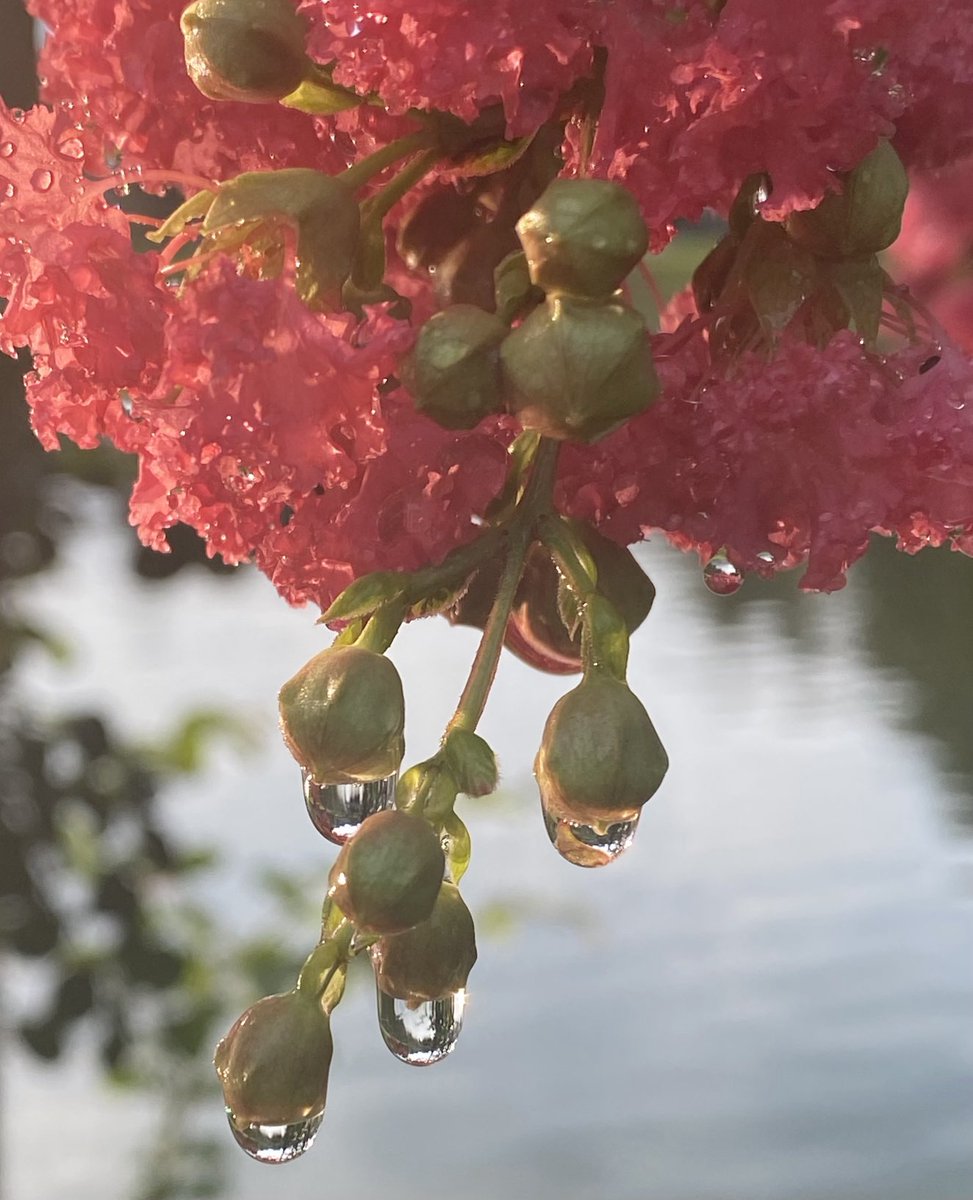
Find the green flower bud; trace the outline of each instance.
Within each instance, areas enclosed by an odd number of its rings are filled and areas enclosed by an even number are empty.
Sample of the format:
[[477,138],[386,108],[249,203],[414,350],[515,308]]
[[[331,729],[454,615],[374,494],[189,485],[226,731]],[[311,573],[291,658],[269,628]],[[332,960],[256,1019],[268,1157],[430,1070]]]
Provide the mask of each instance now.
[[517,232],[526,253],[532,281],[550,294],[600,298],[610,297],[645,254],[648,245],[647,232],[634,196],[619,184],[604,180],[582,179],[555,179],[517,223]]
[[[275,171],[245,173],[221,185],[203,221],[202,230],[218,246],[226,239],[234,250],[242,241],[250,241],[281,218],[291,221],[297,228],[297,287],[303,301],[311,307],[331,310],[340,308],[342,288],[353,268],[360,231],[360,210],[352,190],[340,180],[319,171],[303,168],[292,168]],[[241,238],[240,229],[253,222],[256,228]]]
[[668,767],[668,757],[641,702],[624,683],[598,670],[587,675],[579,685],[557,702],[548,719],[534,767],[545,810],[566,820],[589,824],[610,821],[632,820],[661,784]]
[[431,916],[408,931],[380,939],[370,950],[378,987],[385,993],[416,1004],[441,998],[466,987],[468,977],[477,958],[474,924],[469,910],[456,886],[443,882]]
[[617,303],[594,304],[567,297],[557,297],[534,310],[502,343],[501,359],[510,407],[524,426],[552,438],[594,441],[648,407],[657,397],[659,388],[643,318],[631,309]]
[[302,81],[310,64],[305,52],[305,25],[289,0],[197,0],[184,10],[181,19],[187,69],[198,89],[210,99],[261,103],[278,100],[295,90]]
[[856,258],[879,252],[889,246],[899,234],[903,209],[908,191],[908,177],[899,156],[887,140],[881,139],[876,147],[844,179],[842,194],[828,194],[815,209],[792,213],[785,222],[786,231],[794,241],[820,257],[833,259]]
[[445,861],[441,842],[431,825],[419,816],[397,810],[387,810],[367,818],[354,837],[344,845],[331,871],[332,895],[341,910],[364,932],[386,934],[402,932],[430,918],[443,880]]
[[424,413],[446,429],[473,429],[484,417],[501,409],[499,347],[509,330],[499,318],[472,305],[461,304],[452,306],[436,314],[422,326],[409,367],[408,385],[413,392],[417,410]]
[[397,771],[404,754],[404,696],[398,672],[387,657],[366,649],[354,645],[333,647],[316,655],[280,689],[279,699],[281,730],[290,751],[318,785],[385,779]]
[[214,1063],[221,1083],[227,1108],[240,1125],[286,1126],[321,1113],[325,1106],[333,1047],[329,1020],[316,1000],[296,991],[264,998],[247,1010],[234,1024],[216,1048]]

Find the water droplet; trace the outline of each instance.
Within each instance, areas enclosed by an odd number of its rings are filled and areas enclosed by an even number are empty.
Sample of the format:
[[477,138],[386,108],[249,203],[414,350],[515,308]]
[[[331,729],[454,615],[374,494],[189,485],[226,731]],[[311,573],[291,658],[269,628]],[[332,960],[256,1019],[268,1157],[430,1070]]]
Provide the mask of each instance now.
[[8,158],[8,157],[12,156],[15,150],[15,146],[13,142],[9,141],[0,142],[0,157]]
[[732,594],[738,591],[742,585],[744,580],[743,573],[728,557],[725,552],[721,550],[714,555],[706,564],[703,571],[704,581],[708,589],[715,594],[723,596]]
[[65,157],[76,160],[80,159],[84,157],[84,148],[81,139],[77,137],[68,137],[58,144],[58,152]]
[[378,1016],[379,1026],[386,1045],[399,1060],[413,1066],[432,1065],[447,1056],[453,1049],[461,1032],[466,1001],[466,991],[462,989],[436,1000],[416,1003],[392,996],[377,988]]
[[334,844],[342,845],[352,837],[367,817],[394,806],[397,777],[395,773],[386,778],[372,781],[325,785],[318,785],[306,770],[303,774],[305,800],[309,817],[319,833]]
[[53,173],[45,168],[39,168],[32,173],[31,180],[31,184],[36,191],[44,192],[49,191],[53,183]]
[[633,844],[638,825],[638,816],[629,821],[599,823],[590,825],[570,821],[548,812],[542,803],[544,823],[550,840],[561,856],[574,865],[591,868],[608,865],[613,862]]
[[300,1156],[310,1148],[323,1120],[323,1112],[300,1121],[287,1125],[249,1124],[238,1122],[231,1110],[227,1109],[228,1121],[235,1140],[249,1156],[262,1163],[275,1164],[288,1162]]
[[762,551],[757,554],[757,559],[762,563],[768,565],[772,565],[776,562],[773,553],[769,551]]
[[17,187],[12,183],[8,182],[4,189],[4,195],[9,199],[13,199],[17,193]]

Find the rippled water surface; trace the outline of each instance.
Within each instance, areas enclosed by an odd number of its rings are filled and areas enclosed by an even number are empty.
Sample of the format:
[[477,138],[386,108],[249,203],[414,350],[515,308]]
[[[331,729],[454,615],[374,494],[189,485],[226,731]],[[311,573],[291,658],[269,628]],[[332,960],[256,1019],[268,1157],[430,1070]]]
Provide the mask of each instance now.
[[[873,556],[841,595],[810,599],[750,582],[731,600],[709,595],[695,566],[659,544],[644,555],[660,591],[656,609],[634,643],[631,676],[671,754],[671,775],[643,815],[633,849],[609,869],[587,872],[565,864],[548,843],[529,770],[546,712],[567,685],[506,660],[483,727],[505,769],[502,796],[465,805],[475,852],[464,889],[482,930],[460,1045],[444,1064],[418,1072],[395,1062],[375,1028],[374,999],[363,978],[334,1016],[336,1051],[327,1116],[313,1150],[296,1164],[273,1170],[229,1153],[226,1198],[356,1198],[516,1200],[969,1200],[973,1195],[973,920],[969,842],[973,716],[973,564]],[[79,653],[67,671],[31,661],[24,691],[52,707],[84,699],[109,706],[125,730],[145,736],[160,732],[186,707],[217,702],[245,710],[266,730],[261,752],[246,760],[224,751],[206,776],[172,792],[168,823],[188,842],[220,842],[225,866],[198,887],[204,903],[240,922],[261,919],[261,895],[247,883],[265,865],[324,876],[335,852],[308,824],[298,770],[273,732],[275,688],[326,640],[310,612],[288,612],[256,575],[223,585],[188,573],[162,588],[133,585],[119,561],[120,538],[95,509],[57,572],[30,585],[35,615],[76,641]],[[3,1076],[7,1200],[126,1198],[155,1129],[151,1099],[109,1093],[80,1042],[66,1063],[41,1068],[10,1048]],[[410,759],[433,750],[475,647],[474,634],[433,621],[410,626],[393,650],[407,687]],[[212,1129],[225,1120],[214,1094]]]

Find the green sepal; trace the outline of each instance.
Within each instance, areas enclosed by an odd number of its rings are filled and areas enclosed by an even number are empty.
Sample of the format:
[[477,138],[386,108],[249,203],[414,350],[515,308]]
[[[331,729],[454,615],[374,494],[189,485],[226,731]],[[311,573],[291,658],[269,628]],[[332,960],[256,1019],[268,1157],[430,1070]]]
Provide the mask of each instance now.
[[484,148],[473,150],[470,154],[450,163],[451,169],[456,169],[465,177],[475,177],[492,175],[509,167],[520,159],[528,149],[535,135],[531,134],[512,140],[499,140]]
[[204,218],[216,198],[216,192],[203,189],[185,201],[173,212],[159,228],[145,234],[147,239],[157,244],[182,232],[190,221]]
[[878,335],[885,287],[886,275],[874,254],[861,259],[852,259],[828,263],[824,269],[826,275],[840,296],[859,335],[868,347],[874,347]]
[[496,313],[500,320],[509,325],[529,307],[542,301],[544,293],[532,283],[525,253],[521,250],[513,252],[505,257],[494,270],[494,289],[496,304]]
[[439,821],[452,810],[460,788],[443,754],[439,752],[431,758],[412,767],[400,777],[396,791],[396,807],[403,812],[413,812],[424,816],[433,823]]
[[458,884],[468,868],[472,852],[472,842],[468,828],[455,811],[451,811],[443,818],[443,829],[447,866],[450,878],[454,884]]
[[317,624],[328,624],[335,621],[344,621],[372,614],[376,610],[405,596],[409,586],[409,576],[401,572],[379,571],[364,576],[355,581],[338,596],[318,620]]
[[596,593],[588,598],[583,610],[583,652],[586,670],[593,667],[602,668],[621,681],[625,681],[629,649],[629,637],[625,622],[615,606],[603,596]]
[[494,752],[484,739],[472,731],[456,728],[448,733],[443,744],[445,757],[460,792],[472,797],[485,796],[495,792],[498,782],[498,769]]
[[790,240],[781,225],[762,221],[750,235],[752,242],[746,264],[745,275],[750,302],[766,336],[773,342],[781,335],[815,288],[816,268],[813,256]]
[[565,577],[559,573],[557,596],[557,604],[558,612],[562,622],[570,637],[574,639],[581,625],[582,617],[582,607],[577,595]]
[[551,554],[559,570],[566,578],[580,599],[584,600],[597,589],[598,571],[594,559],[569,522],[560,517],[549,517],[540,522],[538,531],[541,540]]
[[337,113],[357,107],[366,101],[354,91],[334,84],[330,77],[330,68],[317,68],[313,75],[303,80],[296,89],[279,100],[281,105],[309,114],[324,115]]

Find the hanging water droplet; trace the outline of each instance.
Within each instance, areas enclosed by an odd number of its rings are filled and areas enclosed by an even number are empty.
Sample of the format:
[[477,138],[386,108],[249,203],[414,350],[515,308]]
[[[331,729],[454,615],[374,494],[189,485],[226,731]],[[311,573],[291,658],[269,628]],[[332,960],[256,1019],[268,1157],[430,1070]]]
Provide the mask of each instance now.
[[728,558],[725,551],[721,550],[711,557],[705,566],[703,571],[704,581],[708,589],[715,594],[723,596],[732,594],[738,591],[743,584],[744,578],[742,571]]
[[632,845],[637,829],[639,816],[629,821],[599,823],[590,825],[570,821],[549,812],[542,802],[542,812],[546,830],[551,841],[558,853],[569,862],[580,867],[591,868],[608,865],[613,862]]
[[309,817],[320,834],[336,845],[342,845],[352,837],[367,817],[394,806],[397,778],[395,772],[386,778],[372,781],[325,785],[317,784],[308,772],[303,771],[304,796]]
[[446,1057],[454,1048],[462,1028],[467,993],[464,988],[433,1001],[415,1002],[392,996],[377,988],[378,1022],[384,1041],[395,1057],[408,1065],[421,1066],[431,1065]]
[[323,1112],[300,1121],[285,1125],[249,1124],[238,1121],[231,1110],[227,1109],[228,1122],[236,1142],[249,1156],[262,1163],[275,1164],[288,1162],[300,1156],[310,1148],[323,1121]]

